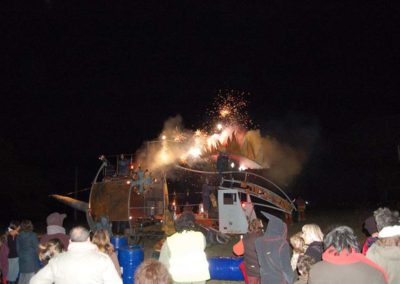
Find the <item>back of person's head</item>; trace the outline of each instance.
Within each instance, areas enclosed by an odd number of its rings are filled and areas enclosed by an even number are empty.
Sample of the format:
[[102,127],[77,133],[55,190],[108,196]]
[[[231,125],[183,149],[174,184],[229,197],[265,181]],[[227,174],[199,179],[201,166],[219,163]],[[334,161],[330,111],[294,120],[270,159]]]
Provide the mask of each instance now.
[[391,211],[389,208],[385,207],[381,207],[374,211],[374,215],[378,231],[378,232],[382,230],[385,227],[390,226],[399,225],[399,212],[397,211]]
[[371,236],[379,232],[378,231],[378,230],[375,218],[374,216],[369,216],[364,222],[363,226],[364,228],[368,233]]
[[40,244],[39,247],[39,258],[43,263],[47,263],[49,260],[63,251],[64,251],[64,245],[59,239],[55,238],[50,240],[44,244]]
[[322,241],[324,236],[319,226],[315,224],[305,224],[302,228],[302,236],[306,244],[309,244],[315,241],[321,242]]
[[3,244],[7,242],[7,235],[6,234],[2,234],[1,236],[0,234],[0,248],[1,248]]
[[109,253],[113,251],[113,247],[110,241],[110,239],[108,231],[103,229],[100,229],[95,232],[92,238],[92,243],[94,243],[98,247],[100,251],[105,253]]
[[291,236],[289,240],[294,252],[300,253],[304,253],[305,251],[305,242],[301,235],[304,234],[300,231],[301,232],[298,232],[292,236]]
[[8,227],[8,231],[17,230],[21,229],[20,228],[20,222],[16,220],[12,220],[9,225]]
[[337,251],[335,252],[340,253],[344,250],[347,250],[348,252],[353,251],[359,252],[359,245],[357,240],[357,236],[353,233],[355,232],[349,227],[347,226],[340,226],[338,227],[337,227],[331,231],[326,235],[324,240],[324,244],[326,248],[332,247]]
[[263,224],[261,220],[257,218],[254,219],[250,222],[248,230],[250,231],[248,232],[261,232],[263,228]]
[[88,241],[90,235],[89,231],[85,228],[81,226],[77,226],[77,227],[72,228],[70,232],[70,241],[73,242],[83,242]]
[[28,232],[33,231],[33,225],[31,221],[26,219],[26,220],[21,221],[21,223],[20,227],[21,231],[23,231]]
[[181,232],[187,230],[194,230],[195,228],[195,218],[194,213],[186,211],[188,212],[183,212],[175,222],[175,228],[177,232]]
[[148,259],[144,261],[137,269],[134,276],[134,284],[168,284],[172,283],[171,277],[167,269],[160,261],[153,259]]
[[300,275],[305,276],[309,274],[310,270],[312,265],[316,263],[316,259],[314,257],[307,255],[302,255],[301,257],[300,255],[297,265],[297,269]]

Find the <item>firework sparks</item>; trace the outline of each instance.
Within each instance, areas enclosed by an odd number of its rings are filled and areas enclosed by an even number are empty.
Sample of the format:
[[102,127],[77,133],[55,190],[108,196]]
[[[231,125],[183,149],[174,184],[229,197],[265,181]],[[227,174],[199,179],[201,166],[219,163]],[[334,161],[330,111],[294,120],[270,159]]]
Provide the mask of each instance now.
[[214,102],[213,107],[209,112],[210,117],[212,121],[217,118],[223,120],[223,124],[232,126],[235,125],[242,128],[248,129],[252,128],[253,124],[248,114],[246,109],[248,104],[246,98],[250,94],[245,92],[233,90],[220,90]]

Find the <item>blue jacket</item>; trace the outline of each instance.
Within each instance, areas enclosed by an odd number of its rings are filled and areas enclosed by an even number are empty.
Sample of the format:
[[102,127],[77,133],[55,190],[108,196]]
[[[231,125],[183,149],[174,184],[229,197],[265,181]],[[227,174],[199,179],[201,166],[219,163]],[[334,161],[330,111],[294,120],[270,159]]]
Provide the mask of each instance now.
[[21,273],[31,273],[36,272],[39,268],[38,250],[38,246],[39,242],[36,234],[32,232],[24,232],[26,231],[20,233],[17,237],[17,251],[19,258],[19,267]]

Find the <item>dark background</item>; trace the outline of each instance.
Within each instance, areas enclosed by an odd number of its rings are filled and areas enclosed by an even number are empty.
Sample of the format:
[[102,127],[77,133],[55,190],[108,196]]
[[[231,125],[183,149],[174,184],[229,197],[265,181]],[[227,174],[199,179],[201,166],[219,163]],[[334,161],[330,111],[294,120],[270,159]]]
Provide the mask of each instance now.
[[399,6],[393,3],[339,3],[327,1],[263,1],[259,3],[233,3],[229,1],[92,1],[8,1],[3,10],[2,60],[1,157],[1,219],[6,222],[12,218],[28,218],[39,220],[53,210],[67,210],[48,198],[49,193],[65,194],[74,190],[77,170],[79,190],[88,187],[99,166],[99,154],[133,153],[147,140],[156,138],[167,118],[181,114],[187,128],[195,128],[203,125],[206,110],[210,108],[219,90],[237,90],[249,92],[249,114],[264,135],[270,135],[285,144],[295,146],[310,142],[309,157],[300,175],[286,188],[292,195],[301,194],[317,206],[357,206],[397,201],[400,173],[398,152],[400,116],[398,105],[400,45],[398,23]]

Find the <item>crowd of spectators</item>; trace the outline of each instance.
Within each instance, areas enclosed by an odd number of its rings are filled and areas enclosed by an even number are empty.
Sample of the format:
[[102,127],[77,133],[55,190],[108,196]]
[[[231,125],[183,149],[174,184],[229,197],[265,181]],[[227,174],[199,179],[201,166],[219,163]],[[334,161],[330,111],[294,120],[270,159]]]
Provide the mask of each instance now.
[[[267,222],[265,230],[261,218],[250,221],[248,233],[232,248],[235,255],[243,255],[244,260],[241,266],[246,284],[329,284],[333,283],[348,284],[368,283],[375,284],[400,284],[400,224],[399,213],[386,208],[379,208],[364,222],[364,227],[369,236],[361,247],[353,230],[347,226],[337,226],[324,235],[318,224],[304,224],[301,231],[288,237],[286,224],[274,215],[262,212]],[[0,271],[2,284],[39,284],[122,283],[121,270],[116,253],[107,230],[98,230],[93,233],[81,226],[73,227],[68,236],[62,224],[66,215],[55,212],[47,217],[47,233],[39,237],[35,234],[31,220],[12,221],[8,227],[7,232],[0,237]],[[194,283],[206,283],[210,278],[209,266],[205,252],[206,242],[204,234],[196,229],[195,218],[192,212],[183,212],[175,222],[175,232],[166,238],[162,245],[159,259],[145,259],[136,270],[134,277],[135,283],[143,284]]]

